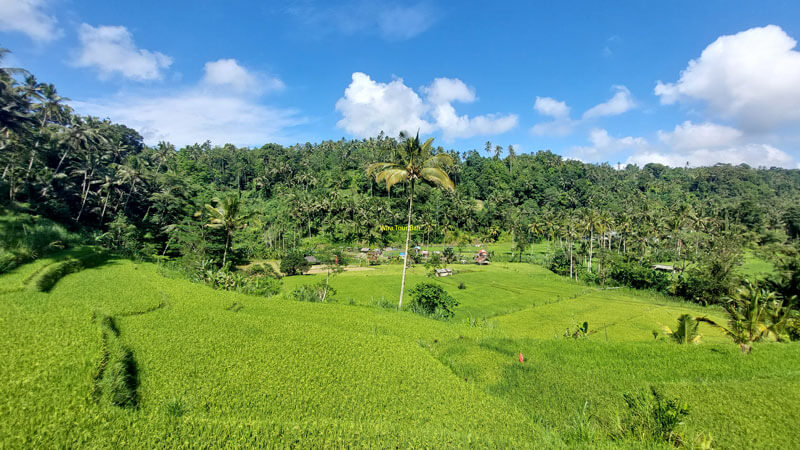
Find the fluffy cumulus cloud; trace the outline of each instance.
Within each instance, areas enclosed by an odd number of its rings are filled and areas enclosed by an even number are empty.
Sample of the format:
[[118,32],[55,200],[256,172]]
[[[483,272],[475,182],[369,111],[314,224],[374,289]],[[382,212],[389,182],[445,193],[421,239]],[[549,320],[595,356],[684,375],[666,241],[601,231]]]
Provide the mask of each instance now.
[[35,41],[42,42],[48,42],[56,39],[62,36],[62,32],[57,26],[57,21],[55,17],[46,13],[44,10],[46,5],[44,0],[0,0],[0,31],[20,32],[25,34]]
[[570,109],[564,101],[560,101],[549,97],[538,97],[537,95],[533,109],[540,114],[546,116],[551,117],[552,121],[542,122],[534,125],[531,129],[531,133],[538,136],[564,136],[570,134],[577,122],[573,120],[569,117]]
[[163,53],[137,48],[132,35],[124,26],[102,26],[94,27],[84,23],[78,28],[78,35],[81,45],[78,55],[74,63],[77,67],[91,67],[97,69],[102,80],[106,79],[115,74],[119,74],[127,78],[139,81],[162,79],[162,71],[171,65],[172,59]]
[[336,125],[352,134],[361,137],[375,136],[382,131],[388,135],[395,136],[402,131],[428,133],[441,130],[444,139],[449,141],[457,138],[504,133],[517,125],[518,117],[512,114],[506,115],[492,114],[473,117],[457,114],[453,102],[472,103],[476,98],[474,90],[458,79],[437,78],[431,84],[420,89],[420,93],[424,94],[424,99],[413,89],[405,85],[402,79],[396,79],[388,83],[374,81],[366,74],[357,72],[352,75],[352,82],[345,90],[345,95],[336,102],[336,109],[343,115]]
[[700,102],[706,105],[712,115],[732,120],[744,131],[765,131],[790,123],[800,123],[800,53],[795,50],[797,42],[778,26],[771,25],[763,27],[754,28],[732,35],[721,36],[703,50],[699,58],[691,60],[675,83],[657,83],[654,91],[664,105],[678,102]]
[[607,101],[599,104],[586,111],[583,115],[583,119],[588,119],[601,117],[618,115],[627,112],[635,107],[635,103],[629,90],[624,86],[614,86],[616,93]]
[[218,60],[205,63],[203,81],[206,85],[213,86],[218,86],[231,89],[242,93],[246,92],[258,94],[270,91],[281,90],[285,87],[284,83],[279,79],[275,77],[249,71],[238,63],[235,59],[220,59]]
[[414,131],[418,130],[422,133],[427,133],[433,131],[433,125],[422,118],[427,112],[429,107],[414,90],[405,85],[402,79],[396,79],[388,83],[376,82],[364,73],[357,72],[352,74],[352,83],[346,88],[344,96],[337,101],[335,109],[343,115],[342,119],[337,122],[337,126],[344,129],[354,135],[362,137],[375,136],[381,131],[391,136],[396,136],[401,131]]
[[554,99],[550,97],[538,97],[537,95],[534,105],[534,110],[543,115],[555,118],[561,118],[569,116],[570,109],[565,102]]

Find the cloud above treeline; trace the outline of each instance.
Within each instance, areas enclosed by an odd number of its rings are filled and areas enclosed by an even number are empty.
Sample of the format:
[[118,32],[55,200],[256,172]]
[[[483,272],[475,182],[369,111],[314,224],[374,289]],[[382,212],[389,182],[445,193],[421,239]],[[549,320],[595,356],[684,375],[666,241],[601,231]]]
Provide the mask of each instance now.
[[78,28],[78,37],[81,45],[74,63],[76,67],[94,68],[102,79],[107,79],[115,75],[119,75],[132,80],[139,81],[158,80],[162,78],[164,72],[172,63],[172,58],[160,52],[137,48],[132,35],[125,26],[102,26],[94,27],[85,23]]
[[136,94],[122,94],[93,100],[73,102],[73,106],[82,113],[109,118],[138,130],[149,145],[165,140],[181,146],[209,140],[214,144],[220,145],[228,143],[241,146],[261,145],[267,142],[286,141],[285,130],[306,122],[297,110],[268,106],[261,101],[261,96],[272,91],[279,91],[285,88],[284,83],[276,77],[249,70],[234,59],[220,59],[204,63],[202,80],[196,85],[165,93],[143,91]]
[[344,96],[336,102],[336,110],[343,116],[336,125],[357,137],[367,137],[374,136],[381,132],[391,136],[397,136],[401,131],[427,133],[440,131],[445,141],[466,137],[501,134],[515,127],[518,122],[518,116],[514,114],[489,114],[472,117],[457,114],[453,102],[471,103],[476,101],[475,91],[461,80],[453,78],[436,78],[430,85],[420,88],[418,92],[404,84],[403,79],[397,78],[387,83],[375,81],[367,74],[357,72],[352,74],[352,81],[345,90]]
[[797,41],[775,24],[763,27],[750,29],[733,35],[721,36],[703,50],[699,58],[690,61],[676,82],[668,83],[658,82],[654,91],[664,105],[679,103],[705,107],[705,113],[709,116],[732,121],[741,129],[754,132],[771,130],[787,124],[797,124],[800,120],[800,55],[795,49]]

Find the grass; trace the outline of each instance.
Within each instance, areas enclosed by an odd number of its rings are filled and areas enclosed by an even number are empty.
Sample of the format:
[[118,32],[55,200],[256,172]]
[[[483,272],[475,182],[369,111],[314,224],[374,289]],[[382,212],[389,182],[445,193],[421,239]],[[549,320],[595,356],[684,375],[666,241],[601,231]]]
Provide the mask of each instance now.
[[[721,311],[680,302],[659,295],[622,289],[604,290],[570,281],[531,264],[453,265],[458,274],[436,280],[461,302],[455,319],[448,323],[374,306],[382,300],[396,306],[400,265],[385,265],[369,271],[346,272],[331,279],[338,301],[323,304],[288,301],[283,294],[270,298],[253,297],[159,276],[155,265],[115,259],[62,277],[48,293],[25,288],[0,294],[0,429],[2,447],[189,447],[201,442],[207,447],[271,446],[336,447],[344,446],[511,447],[639,447],[652,445],[616,436],[625,406],[621,395],[653,386],[688,403],[691,411],[682,430],[689,442],[702,434],[711,434],[720,448],[785,448],[794,446],[795,411],[800,397],[800,345],[762,342],[748,356],[715,331],[701,325],[702,344],[679,346],[662,337],[654,339],[651,331],[673,323],[684,312],[721,318]],[[19,285],[49,263],[39,260],[0,277],[0,293],[7,284]],[[562,338],[563,330],[586,320],[596,332],[583,339]],[[323,278],[324,274],[284,278],[283,292]],[[430,279],[419,265],[409,271],[408,287]],[[490,327],[464,325],[466,317],[487,317]]]

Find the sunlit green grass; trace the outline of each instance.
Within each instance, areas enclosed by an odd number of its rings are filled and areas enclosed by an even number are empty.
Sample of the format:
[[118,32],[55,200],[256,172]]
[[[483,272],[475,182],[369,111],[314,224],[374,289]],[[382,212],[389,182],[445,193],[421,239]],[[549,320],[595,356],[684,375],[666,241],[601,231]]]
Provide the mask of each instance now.
[[[394,310],[399,292],[401,265],[381,265],[372,270],[345,272],[330,279],[337,296],[331,304],[292,302],[286,293],[298,285],[322,280],[325,274],[285,277],[283,293],[271,298],[250,297],[160,276],[156,266],[112,259],[103,265],[63,277],[48,294],[26,289],[0,294],[0,441],[4,447],[102,447],[343,446],[528,447],[643,446],[636,442],[611,440],[625,407],[621,393],[656,386],[688,403],[692,411],[683,430],[689,440],[701,433],[711,433],[717,446],[728,448],[792,448],[796,405],[800,399],[800,345],[762,342],[747,356],[718,332],[701,325],[702,344],[679,347],[659,332],[684,313],[722,318],[721,310],[696,306],[651,293],[583,285],[529,264],[453,265],[455,276],[430,279],[420,264],[409,270],[407,287],[426,280],[439,283],[462,302],[452,322],[442,322]],[[101,355],[102,333],[93,315],[115,316],[120,344],[130,348],[136,360],[139,402],[137,408],[119,408],[93,396],[93,376]],[[0,277],[0,288],[18,285],[47,262],[41,260]],[[562,338],[565,329],[587,320],[595,333],[584,339]],[[589,438],[577,432],[584,407],[596,432]],[[487,319],[484,327],[465,326],[466,317]],[[375,306],[381,298],[390,308]]]

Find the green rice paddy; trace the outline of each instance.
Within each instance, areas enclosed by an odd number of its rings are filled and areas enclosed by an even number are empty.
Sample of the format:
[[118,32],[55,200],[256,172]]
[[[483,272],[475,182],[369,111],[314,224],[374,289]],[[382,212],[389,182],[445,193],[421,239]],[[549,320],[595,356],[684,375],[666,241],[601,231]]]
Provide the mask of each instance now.
[[[296,303],[283,293],[270,298],[251,297],[167,277],[153,264],[114,259],[63,277],[48,293],[25,287],[64,255],[22,266],[0,278],[0,440],[4,447],[217,447],[270,446],[327,447],[354,446],[385,447],[641,447],[646,444],[617,436],[625,406],[621,395],[655,386],[687,403],[691,411],[682,430],[690,446],[708,434],[719,448],[789,448],[796,445],[796,413],[800,398],[800,345],[769,342],[756,345],[751,355],[740,354],[738,347],[714,330],[701,326],[702,343],[683,347],[653,334],[685,312],[722,319],[721,310],[689,304],[653,294],[621,289],[601,289],[576,283],[531,264],[455,265],[456,275],[436,280],[461,302],[452,322],[441,322],[379,305],[397,305],[400,265],[341,273],[330,280],[337,293],[333,303]],[[594,332],[584,339],[563,338],[564,331],[586,320]],[[324,274],[284,278],[283,292],[323,278]],[[419,265],[409,272],[408,286],[431,279]],[[119,392],[131,392],[130,401],[114,400]],[[477,326],[466,325],[467,318],[478,319]]]

